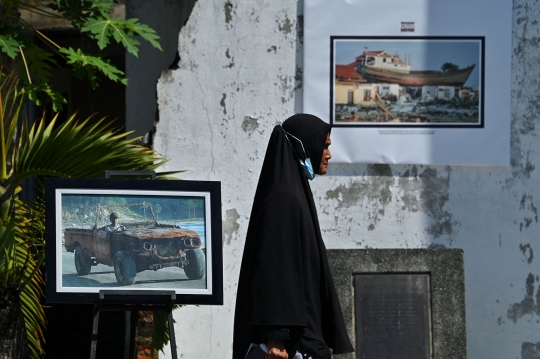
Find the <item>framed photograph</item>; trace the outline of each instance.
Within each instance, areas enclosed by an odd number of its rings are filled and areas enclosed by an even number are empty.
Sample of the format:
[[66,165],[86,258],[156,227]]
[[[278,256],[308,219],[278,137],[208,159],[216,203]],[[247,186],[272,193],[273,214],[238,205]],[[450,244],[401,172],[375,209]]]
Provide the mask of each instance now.
[[351,127],[413,127],[424,128],[443,127],[466,128],[484,128],[484,37],[419,37],[331,36],[331,101],[330,105],[331,121],[334,126]]
[[74,179],[46,178],[46,279],[46,302],[76,302],[95,303],[98,299],[100,290],[129,291],[129,295],[121,296],[123,301],[137,303],[156,303],[156,295],[165,291],[175,291],[176,304],[223,304],[222,236],[221,217],[221,191],[220,182],[204,181],[173,181],[117,179]]

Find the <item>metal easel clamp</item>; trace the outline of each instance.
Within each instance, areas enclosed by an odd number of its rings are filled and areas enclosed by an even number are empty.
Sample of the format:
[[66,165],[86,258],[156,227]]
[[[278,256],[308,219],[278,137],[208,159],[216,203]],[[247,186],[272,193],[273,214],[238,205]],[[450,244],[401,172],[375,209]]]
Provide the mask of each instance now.
[[156,179],[156,172],[154,171],[131,170],[106,170],[105,173],[105,178],[111,178],[111,176],[134,176],[151,177],[152,181]]

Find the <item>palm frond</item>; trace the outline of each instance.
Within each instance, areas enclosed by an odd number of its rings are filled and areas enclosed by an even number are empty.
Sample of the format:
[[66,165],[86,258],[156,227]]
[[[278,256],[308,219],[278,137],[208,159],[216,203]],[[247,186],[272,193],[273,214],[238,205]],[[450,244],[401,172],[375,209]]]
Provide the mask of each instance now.
[[39,299],[42,295],[43,277],[39,268],[43,263],[45,256],[43,248],[43,235],[36,235],[34,227],[44,220],[38,216],[31,216],[31,213],[40,214],[35,210],[29,210],[28,206],[15,199],[16,203],[16,214],[12,216],[0,226],[0,266],[1,288],[21,288],[19,294],[21,310],[25,323],[31,357],[37,359],[43,354],[42,342],[44,337],[45,315]]
[[[128,133],[121,133],[106,125],[103,118],[93,125],[88,125],[91,117],[79,122],[74,114],[64,123],[55,128],[57,116],[46,127],[41,119],[32,126],[23,128],[19,145],[15,150],[13,168],[14,173],[7,181],[11,187],[18,185],[27,177],[36,176],[80,177],[84,178],[103,177],[105,170],[154,170],[165,163],[165,159],[159,156],[151,149],[135,144],[138,138],[127,139]],[[164,175],[169,176],[176,172],[169,172]]]
[[0,126],[0,153],[2,160],[2,164],[0,170],[0,183],[4,181],[7,177],[8,169],[8,161],[10,158],[10,151],[14,140],[14,136],[17,126],[19,115],[22,105],[22,98],[18,96],[17,88],[18,82],[16,77],[12,74],[5,76],[1,73],[1,67],[0,69],[0,76],[2,76],[0,83],[0,117],[1,121]]
[[43,353],[43,349],[42,344],[44,340],[45,318],[45,314],[39,300],[43,295],[42,290],[44,283],[43,276],[40,268],[43,264],[45,259],[45,242],[44,238],[45,226],[45,220],[44,215],[45,205],[42,197],[38,197],[32,204],[17,200],[16,206],[17,210],[15,219],[16,227],[17,254],[16,256],[18,264],[24,262],[19,281],[22,290],[20,294],[21,304],[21,309],[24,317],[30,352],[32,358],[40,358]]

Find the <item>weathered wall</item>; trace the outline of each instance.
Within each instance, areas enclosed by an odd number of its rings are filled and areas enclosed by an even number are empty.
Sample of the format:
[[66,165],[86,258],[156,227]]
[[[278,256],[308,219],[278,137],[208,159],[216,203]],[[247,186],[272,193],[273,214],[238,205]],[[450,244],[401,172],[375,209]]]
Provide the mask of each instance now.
[[[512,358],[531,359],[540,357],[540,268],[537,256],[540,251],[538,212],[539,183],[535,169],[540,159],[540,146],[536,126],[540,119],[540,0],[515,0],[513,21],[512,100],[512,118],[508,121],[512,131],[512,167],[506,168],[365,165],[332,165],[329,174],[312,182],[325,242],[329,248],[422,248],[440,246],[463,249],[465,257],[467,340],[469,358]],[[225,302],[224,307],[184,307],[175,312],[178,347],[184,358],[230,358],[235,293],[241,255],[255,188],[270,132],[276,123],[301,110],[301,90],[302,2],[297,0],[263,1],[239,1],[198,0],[179,38],[180,63],[178,69],[164,72],[158,83],[158,103],[161,119],[156,133],[155,150],[171,159],[167,169],[187,169],[183,179],[222,180],[223,203]],[[171,357],[167,348],[164,357]]]

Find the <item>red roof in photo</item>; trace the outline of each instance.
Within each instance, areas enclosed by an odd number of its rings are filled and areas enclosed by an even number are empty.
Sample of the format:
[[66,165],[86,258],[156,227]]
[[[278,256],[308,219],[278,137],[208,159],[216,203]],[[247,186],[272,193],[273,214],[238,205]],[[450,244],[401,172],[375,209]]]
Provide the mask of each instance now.
[[358,82],[367,82],[354,68],[346,65],[336,65],[335,72],[336,74],[336,78],[342,80],[350,80]]

